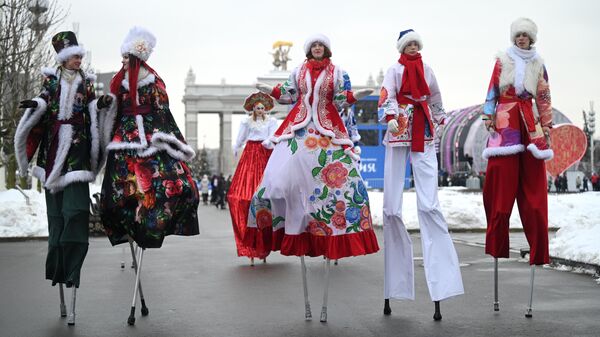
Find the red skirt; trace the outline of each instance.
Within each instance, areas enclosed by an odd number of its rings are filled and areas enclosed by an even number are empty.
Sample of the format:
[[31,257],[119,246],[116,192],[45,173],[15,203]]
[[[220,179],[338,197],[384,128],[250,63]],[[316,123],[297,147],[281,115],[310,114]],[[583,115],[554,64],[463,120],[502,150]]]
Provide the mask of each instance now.
[[263,246],[252,247],[244,244],[243,239],[246,232],[249,209],[252,197],[261,181],[267,163],[272,151],[267,149],[262,146],[262,141],[248,141],[242,154],[237,167],[229,190],[227,196],[232,222],[237,251],[238,256],[243,256],[260,258],[264,258],[269,255],[270,247],[261,247]]

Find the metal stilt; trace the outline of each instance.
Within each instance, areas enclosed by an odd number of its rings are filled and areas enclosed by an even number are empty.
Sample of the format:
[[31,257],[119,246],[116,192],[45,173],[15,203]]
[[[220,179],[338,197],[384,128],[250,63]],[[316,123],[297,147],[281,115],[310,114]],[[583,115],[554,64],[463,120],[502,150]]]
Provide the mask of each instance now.
[[494,257],[494,311],[499,311],[498,286],[498,259]]
[[134,288],[132,304],[130,312],[130,316],[128,317],[128,321],[127,321],[129,325],[134,325],[135,323],[135,312],[136,298],[139,287],[140,277],[142,265],[144,249],[142,248],[143,249],[139,249],[138,260],[136,266],[137,266],[136,271],[137,269],[136,275],[135,284]]
[[328,257],[326,260],[325,281],[323,300],[323,304],[320,319],[321,322],[326,322],[327,320],[327,312],[328,290],[329,286],[330,270],[330,263],[331,261]]
[[69,314],[67,319],[67,323],[70,327],[71,326],[75,325],[75,319],[76,313],[75,315],[76,297],[76,293],[77,289],[75,285],[73,285],[72,289],[71,306]]
[[529,304],[525,314],[525,317],[530,318],[532,317],[532,305],[533,297],[534,283],[535,265],[531,265],[530,290]]
[[[139,291],[142,308],[141,306],[141,312],[142,316],[146,316],[150,313],[146,305],[145,300],[145,299],[142,288],[141,279],[139,282]],[[132,264],[134,268],[134,272],[137,274],[138,270],[136,262],[136,258],[134,249],[133,244],[133,240],[129,239],[129,243],[132,256]]]
[[389,301],[389,299],[384,299],[384,315],[391,315],[392,310],[391,309]]
[[309,301],[308,296],[307,278],[306,275],[306,268],[304,256],[300,256],[301,262],[302,275],[303,285],[304,294],[305,306],[305,319],[307,320],[311,320],[312,318],[311,310]]
[[250,260],[250,266],[254,266],[254,257],[251,257]]
[[62,317],[66,317],[67,315],[66,307],[64,297],[64,293],[63,284],[61,283],[59,283],[59,287],[60,305],[60,316]]
[[442,320],[442,317],[440,309],[440,301],[434,301],[435,307],[435,311],[433,317],[434,321],[438,321]]

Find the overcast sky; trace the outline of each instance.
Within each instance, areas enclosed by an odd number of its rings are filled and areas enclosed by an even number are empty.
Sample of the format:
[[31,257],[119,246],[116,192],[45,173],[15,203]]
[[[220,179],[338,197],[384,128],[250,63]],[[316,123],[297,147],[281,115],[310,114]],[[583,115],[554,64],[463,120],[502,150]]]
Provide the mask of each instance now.
[[[115,71],[120,67],[120,45],[130,27],[136,25],[144,26],[155,34],[158,44],[148,62],[166,81],[171,104],[171,110],[183,132],[184,108],[182,100],[185,77],[189,68],[193,68],[199,84],[218,84],[224,78],[228,84],[249,84],[272,69],[271,44],[277,40],[288,40],[295,44],[290,53],[293,60],[288,67],[293,68],[304,59],[302,48],[305,38],[314,33],[321,32],[330,37],[334,63],[347,70],[354,84],[365,84],[370,74],[376,77],[380,69],[386,70],[399,56],[395,46],[399,31],[412,28],[420,34],[424,43],[423,58],[435,71],[447,111],[480,103],[484,100],[496,53],[509,47],[510,24],[514,19],[524,16],[533,19],[538,25],[537,52],[544,58],[549,75],[553,106],[563,112],[578,126],[582,126],[582,109],[589,110],[589,101],[596,101],[596,111],[600,110],[600,1],[592,0],[579,1],[539,0],[471,1],[466,0],[406,1],[395,0],[385,1],[312,1],[222,0],[204,1],[158,0],[130,1],[105,0],[96,2],[56,0],[70,12],[66,21],[57,30],[71,30],[73,21],[79,23],[79,40],[92,54],[92,65],[98,72]],[[206,147],[218,147],[218,117],[205,118],[199,132],[199,145],[206,134]]]

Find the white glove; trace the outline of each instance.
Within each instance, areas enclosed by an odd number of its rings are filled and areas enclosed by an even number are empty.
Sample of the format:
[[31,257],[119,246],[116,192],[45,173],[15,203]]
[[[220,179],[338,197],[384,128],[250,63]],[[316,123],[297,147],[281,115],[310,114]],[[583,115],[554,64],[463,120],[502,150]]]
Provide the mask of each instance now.
[[388,130],[389,131],[393,133],[398,133],[399,131],[398,121],[395,119],[389,120],[387,128]]
[[273,90],[273,87],[267,84],[259,82],[256,83],[256,88],[262,92],[270,96]]
[[372,89],[361,89],[353,92],[353,95],[356,100],[360,100],[360,99],[365,97],[373,93],[374,90]]
[[265,139],[261,144],[263,144],[261,145],[267,149],[273,149],[274,147],[274,146],[273,142],[269,139]]
[[358,155],[359,155],[363,152],[362,151],[361,147],[357,145],[358,146],[354,146],[353,150],[355,154],[356,153]]

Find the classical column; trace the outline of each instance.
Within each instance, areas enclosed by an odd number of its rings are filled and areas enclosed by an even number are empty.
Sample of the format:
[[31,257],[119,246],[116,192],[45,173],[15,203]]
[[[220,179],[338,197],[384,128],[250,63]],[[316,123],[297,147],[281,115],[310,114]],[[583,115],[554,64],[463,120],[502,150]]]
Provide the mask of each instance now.
[[233,173],[234,160],[233,156],[232,145],[232,129],[231,125],[232,121],[232,111],[224,111],[219,113],[220,119],[220,138],[219,161],[219,171],[223,173],[225,177]]
[[199,148],[198,144],[198,140],[197,131],[198,130],[197,125],[198,116],[197,112],[187,112],[186,110],[185,117],[185,138],[188,144],[195,150]]

